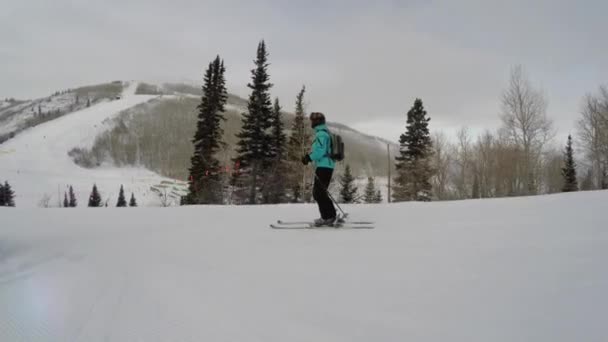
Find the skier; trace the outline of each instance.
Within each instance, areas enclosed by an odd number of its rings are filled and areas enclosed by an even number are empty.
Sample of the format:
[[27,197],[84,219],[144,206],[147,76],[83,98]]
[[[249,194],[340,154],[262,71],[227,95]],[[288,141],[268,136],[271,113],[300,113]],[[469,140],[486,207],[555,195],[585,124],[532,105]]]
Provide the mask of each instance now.
[[311,153],[307,154],[302,157],[302,163],[307,166],[310,162],[314,162],[315,168],[315,177],[313,189],[313,199],[317,202],[320,212],[321,218],[315,220],[314,225],[318,227],[325,226],[333,226],[336,220],[336,210],[332,201],[327,192],[333,173],[335,162],[330,156],[330,149],[331,139],[325,121],[325,115],[319,112],[313,112],[310,116],[311,125],[315,132]]

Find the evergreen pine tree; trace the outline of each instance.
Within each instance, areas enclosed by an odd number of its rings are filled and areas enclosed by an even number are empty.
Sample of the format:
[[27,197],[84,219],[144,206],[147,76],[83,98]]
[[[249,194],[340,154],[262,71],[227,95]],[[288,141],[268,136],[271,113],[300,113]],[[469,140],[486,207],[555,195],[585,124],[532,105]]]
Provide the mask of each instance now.
[[92,191],[89,198],[88,207],[101,207],[102,205],[102,200],[97,188],[96,183],[93,187]]
[[119,195],[116,207],[127,207],[127,202],[125,198],[123,185],[122,184],[119,191]]
[[564,179],[564,185],[562,189],[563,192],[567,192],[578,191],[578,185],[576,173],[576,165],[574,160],[571,134],[568,137],[566,148],[564,154],[564,166],[562,169],[562,175]]
[[374,200],[374,203],[381,203],[383,202],[383,198],[380,190],[377,190],[376,193]]
[[63,206],[64,208],[68,208],[69,206],[69,204],[67,192],[64,192],[64,197]]
[[269,171],[270,171],[263,184],[264,190],[264,203],[280,203],[284,202],[286,191],[286,182],[288,170],[286,167],[286,143],[287,139],[284,130],[284,125],[282,119],[281,107],[278,98],[275,98],[272,114],[272,157],[273,161]]
[[340,198],[341,202],[346,203],[354,203],[357,198],[357,188],[354,183],[355,179],[351,172],[350,166],[347,164],[345,168],[345,171],[340,180]]
[[226,119],[223,115],[227,98],[227,90],[225,84],[225,68],[224,63],[218,55],[215,60],[210,63],[204,77],[204,83],[202,87],[203,94],[198,108],[199,112],[196,132],[192,141],[194,145],[194,153],[191,159],[189,182],[189,193],[183,201],[187,204],[223,204],[223,186],[220,171],[220,164],[216,156],[217,152],[223,144],[222,139],[223,131],[220,123]]
[[5,195],[4,186],[1,182],[0,184],[0,207],[3,206],[5,206],[6,202]]
[[291,129],[291,132],[288,143],[287,156],[289,171],[288,187],[291,191],[291,197],[294,202],[307,201],[310,197],[310,190],[305,188],[306,180],[306,168],[302,166],[300,161],[303,155],[307,153],[312,143],[312,132],[307,122],[307,118],[305,113],[304,104],[305,87],[304,85],[296,97],[295,116]]
[[287,139],[286,135],[284,131],[284,124],[282,120],[282,116],[280,103],[278,98],[275,98],[272,113],[272,143],[271,150],[273,159],[284,159],[286,155],[286,143]]
[[272,135],[271,131],[272,123],[272,104],[269,90],[273,86],[269,81],[269,75],[267,71],[269,65],[265,42],[263,40],[258,44],[255,67],[251,72],[253,81],[247,85],[252,91],[249,97],[247,112],[242,114],[242,125],[241,130],[237,135],[238,140],[236,152],[235,164],[239,164],[239,171],[234,174],[233,185],[237,188],[236,192],[239,202],[246,202],[250,204],[255,204],[259,202],[261,181],[272,162]]
[[429,119],[423,105],[422,100],[416,99],[414,105],[407,114],[407,121],[406,132],[400,136],[400,153],[396,158],[397,178],[396,176],[393,195],[394,201],[407,201],[411,200],[420,201],[430,201],[432,186],[430,182],[433,173],[430,163],[430,157],[432,153],[432,145],[428,125]]
[[136,207],[138,206],[135,198],[134,194],[133,192],[129,203],[130,208],[131,207]]
[[4,185],[0,191],[0,198],[1,196],[0,202],[3,202],[2,206],[13,207],[15,207],[14,196],[15,198],[14,192],[11,187],[7,180],[4,184]]
[[76,197],[74,193],[72,185],[71,187],[70,185],[68,194],[69,198],[69,207],[77,207],[77,202]]
[[376,190],[373,177],[368,177],[368,181],[364,192],[364,199],[365,203],[376,203]]

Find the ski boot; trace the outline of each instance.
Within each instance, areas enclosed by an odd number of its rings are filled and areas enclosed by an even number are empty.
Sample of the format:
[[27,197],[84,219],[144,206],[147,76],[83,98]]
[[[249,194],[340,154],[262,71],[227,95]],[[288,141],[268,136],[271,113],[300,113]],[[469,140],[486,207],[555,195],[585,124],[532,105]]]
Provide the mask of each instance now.
[[314,221],[314,227],[333,227],[335,222],[336,222],[336,218],[332,218],[326,219],[320,218],[315,220]]

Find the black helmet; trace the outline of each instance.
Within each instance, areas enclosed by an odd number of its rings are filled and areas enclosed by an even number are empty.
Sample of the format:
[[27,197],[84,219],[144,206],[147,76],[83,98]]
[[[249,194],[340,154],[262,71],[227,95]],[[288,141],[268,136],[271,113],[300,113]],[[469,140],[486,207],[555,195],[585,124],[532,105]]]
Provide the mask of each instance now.
[[315,127],[321,124],[325,124],[325,117],[323,113],[319,112],[312,112],[310,115],[311,126],[314,128]]

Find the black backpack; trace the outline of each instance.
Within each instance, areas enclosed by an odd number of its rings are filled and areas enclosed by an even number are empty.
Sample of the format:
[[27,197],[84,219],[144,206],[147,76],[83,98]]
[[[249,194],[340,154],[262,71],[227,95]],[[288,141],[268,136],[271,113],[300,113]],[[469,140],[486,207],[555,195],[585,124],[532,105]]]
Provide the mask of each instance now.
[[344,143],[342,137],[338,134],[334,134],[327,130],[325,130],[330,137],[330,144],[329,148],[328,155],[331,159],[338,162],[343,161],[345,156],[344,149]]

